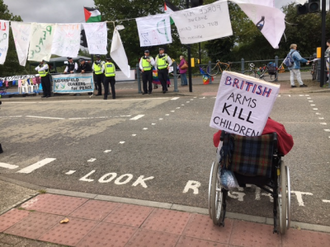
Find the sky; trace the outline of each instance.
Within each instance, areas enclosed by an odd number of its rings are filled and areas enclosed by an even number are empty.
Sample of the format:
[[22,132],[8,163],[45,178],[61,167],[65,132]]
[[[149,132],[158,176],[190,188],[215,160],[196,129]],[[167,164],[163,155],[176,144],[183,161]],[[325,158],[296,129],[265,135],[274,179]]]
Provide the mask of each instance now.
[[[85,22],[84,16],[83,7],[94,7],[94,0],[31,0],[4,0],[4,3],[7,5],[10,12],[15,15],[20,15],[24,22],[54,23],[81,23]],[[274,0],[275,4],[275,7],[279,8],[284,5],[286,5],[295,0]]]

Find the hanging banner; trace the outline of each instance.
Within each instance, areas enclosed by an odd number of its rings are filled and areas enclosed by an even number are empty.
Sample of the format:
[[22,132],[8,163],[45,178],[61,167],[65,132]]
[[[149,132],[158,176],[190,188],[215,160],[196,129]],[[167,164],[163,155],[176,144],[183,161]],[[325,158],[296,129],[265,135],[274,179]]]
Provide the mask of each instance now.
[[87,73],[83,74],[68,74],[56,75],[52,75],[53,83],[53,92],[56,93],[81,93],[92,92],[94,91],[93,74],[94,73]]
[[6,59],[7,54],[9,45],[9,23],[8,21],[0,20],[0,64],[4,64],[4,63]]
[[[274,7],[274,0],[235,0],[231,1],[237,3],[235,4],[244,3],[248,3],[258,5],[262,5],[272,7]],[[305,1],[307,0],[302,0]]]
[[191,44],[220,38],[232,35],[233,34],[230,20],[227,0],[221,0],[215,2],[211,4],[201,6],[189,9],[178,11],[170,13],[171,18],[173,19],[177,28],[180,38],[181,44]]
[[256,78],[233,72],[224,71],[222,74],[214,107],[210,123],[210,127],[227,131],[227,132],[243,136],[257,136],[261,135],[278,94],[280,86],[275,84],[269,83]]
[[170,18],[169,14],[162,14],[160,15],[155,15],[146,17],[136,18],[136,20],[139,36],[140,43],[140,47],[153,46],[172,43],[171,27]]
[[74,23],[70,24],[57,24],[57,27],[54,34],[53,40],[52,49],[51,53],[59,56],[70,57],[77,57],[80,47],[80,39],[81,25],[77,23]]
[[83,26],[85,31],[89,52],[89,54],[107,54],[107,29],[106,22],[96,22],[94,23],[83,23]]
[[30,44],[28,58],[29,61],[40,61],[42,60],[49,61],[49,60],[51,56],[51,51],[53,39],[54,32],[56,27],[56,24],[37,23],[32,23],[31,30]]
[[242,10],[251,20],[261,32],[271,45],[274,49],[278,49],[280,41],[285,30],[285,15],[280,9],[272,7],[262,5],[252,4],[240,3],[240,1],[232,0],[233,2],[237,3]]
[[30,23],[16,22],[11,22],[11,26],[13,34],[16,50],[20,66],[25,66],[26,64],[28,53],[29,44],[31,29],[31,25]]
[[121,70],[126,77],[129,77],[130,75],[130,66],[128,65],[128,61],[124,47],[122,43],[120,35],[116,28],[115,30],[114,28],[114,32],[113,34],[111,48],[110,55],[111,57]]

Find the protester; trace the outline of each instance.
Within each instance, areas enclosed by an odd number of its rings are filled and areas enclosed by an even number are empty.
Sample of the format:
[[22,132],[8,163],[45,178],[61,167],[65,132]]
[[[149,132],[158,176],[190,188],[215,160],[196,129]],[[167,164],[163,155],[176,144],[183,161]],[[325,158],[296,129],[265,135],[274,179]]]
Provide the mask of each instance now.
[[[104,83],[104,92],[108,92],[109,90],[109,82],[111,86],[112,98],[114,99],[116,98],[115,87],[115,73],[116,69],[114,64],[111,62],[111,58],[109,57],[106,58],[106,62],[104,65],[104,76],[105,74]],[[107,100],[107,93],[104,93],[104,100]]]
[[87,73],[92,72],[92,69],[89,63],[84,60],[86,59],[81,59],[79,60],[80,64],[78,68],[78,72],[84,74],[82,73]]
[[102,95],[102,85],[101,85],[103,80],[103,76],[104,66],[103,67],[104,62],[101,61],[101,59],[100,55],[96,55],[96,61],[93,63],[92,68],[93,72],[94,70],[95,87],[96,91],[97,89],[98,91],[97,95]]
[[69,73],[71,74],[77,72],[78,68],[78,64],[75,62],[73,62],[73,58],[69,57],[66,59],[68,59],[68,63],[64,71],[65,74]]
[[155,62],[156,70],[158,70],[158,77],[160,81],[162,86],[162,90],[164,94],[168,91],[167,87],[167,83],[169,66],[173,65],[172,64],[172,61],[170,57],[166,54],[164,48],[159,48],[159,53],[156,57]]
[[145,50],[144,55],[145,56],[142,56],[139,63],[139,67],[142,72],[143,89],[143,93],[141,94],[151,94],[152,92],[152,86],[153,78],[152,71],[153,67],[155,64],[155,62],[152,56],[150,56],[149,51],[150,50]]
[[289,67],[290,75],[290,79],[291,87],[294,88],[296,87],[294,80],[294,78],[295,76],[297,80],[301,88],[302,87],[306,87],[308,86],[304,84],[301,78],[300,65],[301,62],[304,63],[308,64],[310,61],[303,58],[297,50],[297,44],[291,44],[290,47],[290,51],[288,55],[290,54],[292,57],[294,61],[294,65],[291,67]]
[[181,79],[181,86],[186,86],[187,84],[187,79],[186,75],[188,67],[188,65],[183,55],[180,56],[179,71]]
[[328,84],[330,81],[330,77],[329,73],[330,65],[330,38],[329,41],[328,39],[326,43],[327,47],[327,48],[325,52],[326,65],[327,71],[327,78],[328,76],[327,80]]
[[49,71],[49,67],[47,63],[46,64],[44,60],[42,60],[38,66],[34,69],[39,72],[38,73],[41,78],[41,82],[43,91],[43,98],[46,97],[46,98],[51,97],[51,85]]

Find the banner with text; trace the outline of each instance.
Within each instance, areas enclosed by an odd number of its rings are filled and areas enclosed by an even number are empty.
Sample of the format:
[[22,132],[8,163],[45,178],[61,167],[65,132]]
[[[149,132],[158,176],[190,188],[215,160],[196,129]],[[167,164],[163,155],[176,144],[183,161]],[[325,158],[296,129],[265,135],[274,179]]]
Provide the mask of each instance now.
[[169,14],[162,14],[160,15],[156,15],[138,18],[136,20],[139,36],[140,43],[140,47],[153,46],[172,43],[171,27]]
[[30,36],[31,32],[31,25],[30,23],[16,22],[11,22],[11,26],[15,44],[17,54],[20,66],[25,66],[26,64],[28,53]]
[[178,11],[170,13],[171,18],[173,19],[177,28],[180,38],[181,44],[191,44],[220,38],[232,35],[233,33],[229,13],[227,0],[223,1],[219,0],[211,4],[201,6],[189,9]]
[[89,52],[89,54],[107,54],[107,27],[106,22],[97,22],[95,23],[83,23],[83,26],[85,31]]
[[8,21],[0,20],[0,64],[4,64],[4,63],[6,59],[7,54],[9,45],[9,23]]
[[49,61],[49,60],[51,56],[51,51],[54,32],[55,27],[56,29],[56,24],[38,23],[32,23],[31,27],[32,31],[30,38],[30,43],[28,59],[30,61],[40,61],[42,60]]
[[88,73],[84,74],[72,74],[54,75],[52,76],[53,80],[53,92],[56,93],[81,93],[92,92],[94,91],[93,74],[91,73]]
[[77,57],[80,47],[80,40],[81,24],[75,23],[71,23],[73,24],[57,24],[53,39],[52,49],[51,53],[59,56],[70,57]]
[[275,84],[272,84],[256,78],[233,72],[224,71],[221,78],[215,103],[210,123],[210,127],[226,131],[235,134],[243,136],[257,136],[261,135],[271,111],[278,94],[280,86]]

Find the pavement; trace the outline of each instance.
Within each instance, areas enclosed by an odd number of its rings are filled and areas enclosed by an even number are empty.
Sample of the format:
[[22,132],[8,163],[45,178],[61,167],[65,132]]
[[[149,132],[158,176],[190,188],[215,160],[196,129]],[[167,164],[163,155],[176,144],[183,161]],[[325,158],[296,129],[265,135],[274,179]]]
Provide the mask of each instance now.
[[[192,247],[225,246],[255,246],[330,246],[330,227],[299,222],[291,222],[291,227],[285,235],[273,234],[272,219],[228,212],[225,222],[225,227],[214,226],[207,209],[191,207],[169,203],[163,203],[133,199],[44,188],[3,177],[0,169],[0,246],[34,247],[47,246],[147,246],[155,247],[162,246]],[[168,93],[162,94],[160,89],[154,90],[152,97],[162,96],[171,97],[191,97],[191,95],[206,96],[216,95],[218,83],[203,85],[200,78],[194,78],[191,93],[188,86],[178,88],[178,92],[174,92],[171,86]],[[317,82],[302,78],[308,88],[291,88],[287,74],[280,74],[279,83],[281,85],[280,94],[307,94],[325,92],[330,92],[330,87],[321,88]],[[117,99],[128,98],[142,98],[151,96],[138,94],[137,82],[116,84]],[[1,98],[2,102],[17,100],[23,101],[28,100],[84,100],[98,98],[87,95],[76,96],[70,95],[57,96],[46,99],[42,99],[37,95],[22,97]],[[4,151],[1,155],[6,155],[5,146]],[[11,87],[12,92],[17,89]]]

